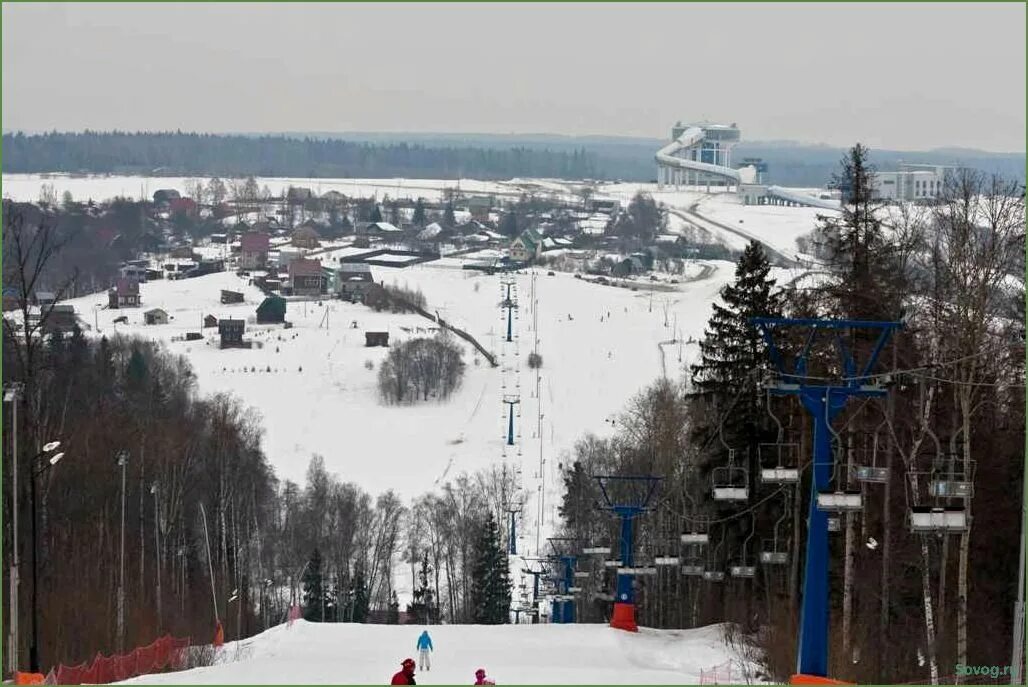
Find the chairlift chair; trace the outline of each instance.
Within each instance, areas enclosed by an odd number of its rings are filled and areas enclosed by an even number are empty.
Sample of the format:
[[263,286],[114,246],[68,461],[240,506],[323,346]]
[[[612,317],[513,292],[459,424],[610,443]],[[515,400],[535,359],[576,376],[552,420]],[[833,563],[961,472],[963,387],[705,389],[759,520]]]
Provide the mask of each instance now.
[[604,561],[604,566],[608,568],[620,568],[623,562],[619,559],[609,559]]
[[748,471],[744,468],[731,465],[718,467],[712,471],[712,496],[715,501],[747,501],[749,497]]
[[608,555],[612,552],[609,546],[591,546],[589,547],[585,547],[582,551],[583,555]]
[[887,424],[884,420],[875,431],[873,438],[873,442],[871,454],[871,465],[858,465],[853,467],[853,475],[857,481],[864,483],[882,484],[888,482],[889,476],[889,471],[887,467],[879,466],[877,461],[879,442],[879,431]]
[[841,531],[841,521],[839,517],[829,517],[827,520],[827,528],[829,532],[837,532]]
[[723,582],[725,575],[724,571],[718,570],[705,570],[702,575],[705,581],[714,582]]
[[975,469],[975,461],[966,461],[961,457],[942,463],[938,470],[933,471],[929,484],[929,494],[935,498],[956,499],[971,499],[974,494],[973,482]]
[[575,579],[587,579],[591,577],[591,573],[587,571],[574,571],[573,575]]
[[793,443],[782,443],[767,443],[758,445],[758,454],[761,466],[760,475],[761,482],[767,484],[794,484],[800,481],[800,473],[797,459],[798,453],[798,445]]
[[734,578],[753,578],[755,575],[756,567],[749,565],[732,565],[730,568],[730,575]]
[[790,516],[791,493],[785,491],[782,515],[776,520],[773,531],[774,535],[771,540],[764,539],[759,558],[762,565],[783,565],[788,563],[789,559],[788,541],[781,541],[779,536],[780,528]]
[[678,556],[656,556],[653,561],[655,566],[675,566],[679,565],[679,560],[680,560]]
[[817,495],[817,506],[819,510],[831,512],[854,512],[863,510],[863,501],[861,491],[849,490],[844,491],[843,490],[831,492],[819,492]]
[[703,565],[694,563],[686,563],[681,566],[681,574],[684,576],[697,577],[701,577],[705,574],[705,569]]
[[687,545],[707,545],[709,542],[709,535],[705,532],[689,532],[681,534],[681,543]]
[[919,533],[935,533],[940,534],[965,532],[969,529],[970,523],[965,508],[961,506],[951,507],[914,506],[909,509],[909,522],[911,531]]

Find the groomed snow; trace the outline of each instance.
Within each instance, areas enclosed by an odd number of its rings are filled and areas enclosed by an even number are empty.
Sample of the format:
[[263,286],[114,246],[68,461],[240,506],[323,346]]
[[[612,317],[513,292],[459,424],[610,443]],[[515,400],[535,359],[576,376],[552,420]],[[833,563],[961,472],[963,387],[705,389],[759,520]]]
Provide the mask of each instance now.
[[[600,625],[519,625],[492,626],[450,625],[428,627],[434,646],[430,671],[417,671],[415,678],[419,685],[446,684],[473,684],[475,670],[482,667],[498,685],[525,684],[699,684],[701,670],[708,671],[733,659],[721,639],[721,625],[687,630],[652,630],[644,628],[633,634]],[[319,624],[296,621],[292,626],[280,625],[250,639],[225,645],[221,664],[187,671],[144,676],[130,680],[125,684],[387,684],[405,657],[418,658],[414,647],[422,626]]]

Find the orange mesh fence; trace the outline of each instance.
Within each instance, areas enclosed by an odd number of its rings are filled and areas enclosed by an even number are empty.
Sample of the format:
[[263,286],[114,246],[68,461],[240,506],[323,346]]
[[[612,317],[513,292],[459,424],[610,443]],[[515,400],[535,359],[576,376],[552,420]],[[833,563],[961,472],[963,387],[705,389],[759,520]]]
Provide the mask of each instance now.
[[85,684],[106,684],[125,680],[164,669],[181,670],[187,663],[190,638],[177,638],[167,635],[144,647],[140,647],[125,655],[108,657],[98,653],[92,661],[75,666],[60,665],[52,669],[46,676],[31,674],[18,674],[25,677],[18,684],[76,685]]

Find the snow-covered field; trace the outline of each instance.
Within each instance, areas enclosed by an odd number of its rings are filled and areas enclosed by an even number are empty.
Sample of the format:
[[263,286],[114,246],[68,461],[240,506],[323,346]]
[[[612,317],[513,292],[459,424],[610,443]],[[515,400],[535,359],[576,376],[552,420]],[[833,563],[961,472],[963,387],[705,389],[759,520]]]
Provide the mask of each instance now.
[[[701,672],[733,660],[721,638],[721,626],[684,630],[640,630],[639,634],[615,630],[603,625],[522,625],[494,626],[446,625],[429,628],[434,648],[430,671],[416,671],[417,684],[473,684],[475,670],[482,667],[497,684],[699,684]],[[421,626],[318,624],[298,621],[291,626],[280,625],[243,642],[226,644],[218,665],[181,672],[144,676],[127,681],[132,684],[387,684],[405,657],[417,657],[414,648]],[[733,668],[732,675],[743,675]]]
[[715,221],[731,226],[739,232],[755,238],[791,256],[797,252],[796,239],[810,233],[816,227],[818,215],[836,216],[838,213],[834,211],[808,207],[795,207],[768,205],[746,206],[733,194],[713,194],[701,198],[696,209],[701,215]]
[[[171,351],[185,355],[193,365],[201,393],[230,392],[263,415],[264,449],[278,477],[302,483],[312,455],[323,455],[327,469],[375,494],[393,488],[402,498],[413,498],[458,475],[504,461],[520,467],[526,500],[518,550],[535,555],[556,519],[560,467],[577,439],[590,432],[602,435],[611,431],[609,420],[623,409],[631,397],[663,374],[676,379],[698,354],[697,345],[669,342],[701,338],[717,291],[734,277],[734,264],[707,260],[690,265],[680,284],[636,282],[629,288],[589,283],[568,273],[536,271],[534,300],[531,272],[514,275],[519,304],[514,342],[506,343],[500,277],[459,268],[485,256],[474,254],[412,266],[372,267],[375,280],[422,290],[431,311],[469,332],[500,359],[495,369],[469,345],[465,345],[467,370],[462,387],[447,401],[393,407],[380,401],[376,385],[378,370],[389,349],[365,347],[365,331],[388,331],[392,345],[410,337],[432,335],[435,323],[418,316],[374,312],[363,306],[331,300],[289,303],[287,317],[294,328],[254,325],[255,310],[263,295],[230,272],[188,280],[147,282],[141,286],[141,309],[106,310],[106,293],[71,301],[84,321],[108,335],[115,331],[165,341]],[[726,222],[744,217],[746,229],[765,240],[786,243],[807,230],[813,212],[800,208],[745,207],[697,193],[668,191],[662,199],[683,209],[702,201]],[[41,177],[37,175],[4,175],[4,194],[35,199],[40,183],[67,183],[77,199],[91,192],[105,198],[123,188],[175,186],[169,179]],[[200,331],[204,315],[247,318],[247,335],[255,348],[219,350],[216,329],[203,330],[204,340],[186,342],[185,333]],[[519,394],[515,445],[507,446],[504,394]],[[657,191],[653,184],[602,185],[597,194],[628,200],[639,190]],[[527,358],[537,336],[543,361],[539,398]],[[172,318],[168,325],[143,325],[143,311],[162,307]],[[573,191],[573,182],[530,180],[549,192]],[[220,289],[243,291],[245,304],[220,304]],[[362,250],[335,246],[319,257],[327,261]],[[353,184],[393,189],[394,180],[352,180]],[[441,189],[453,182],[419,180],[418,185]],[[478,182],[478,189],[498,188],[493,182]],[[128,324],[114,324],[113,319],[127,315]],[[306,182],[313,180],[278,180],[283,184]],[[322,193],[333,180],[320,180]]]

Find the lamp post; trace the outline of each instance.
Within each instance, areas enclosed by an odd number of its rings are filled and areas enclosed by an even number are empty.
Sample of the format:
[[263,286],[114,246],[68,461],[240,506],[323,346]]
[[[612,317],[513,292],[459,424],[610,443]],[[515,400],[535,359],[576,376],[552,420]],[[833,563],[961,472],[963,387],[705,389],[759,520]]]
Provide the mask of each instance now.
[[12,438],[12,500],[12,547],[13,553],[9,576],[10,589],[9,594],[10,613],[9,626],[8,663],[9,671],[12,675],[17,671],[18,635],[19,546],[18,541],[18,499],[19,493],[18,470],[18,430],[17,411],[23,388],[23,384],[15,382],[10,384],[4,391],[3,401],[11,404],[13,433]]
[[53,441],[44,445],[43,449],[34,456],[31,462],[30,489],[30,498],[32,514],[32,596],[31,600],[32,620],[32,629],[29,657],[31,673],[39,673],[38,630],[38,585],[37,534],[36,479],[60,461],[65,456],[63,452],[51,455],[47,463],[37,466],[37,461],[59,447],[60,441]]
[[154,497],[154,514],[155,545],[156,573],[156,602],[158,618],[158,627],[159,633],[163,628],[162,605],[161,574],[161,561],[160,534],[159,507],[159,494],[158,485],[155,481],[151,486],[150,492]]
[[126,473],[129,451],[121,450],[116,455],[117,466],[121,467],[122,477],[122,495],[120,549],[120,567],[117,606],[117,637],[119,654],[124,652],[124,576],[125,572],[124,555],[125,517],[126,485]]

